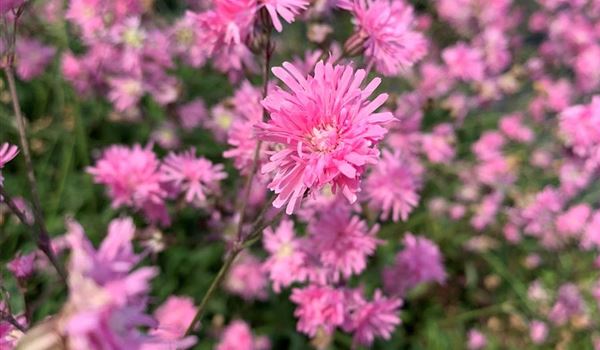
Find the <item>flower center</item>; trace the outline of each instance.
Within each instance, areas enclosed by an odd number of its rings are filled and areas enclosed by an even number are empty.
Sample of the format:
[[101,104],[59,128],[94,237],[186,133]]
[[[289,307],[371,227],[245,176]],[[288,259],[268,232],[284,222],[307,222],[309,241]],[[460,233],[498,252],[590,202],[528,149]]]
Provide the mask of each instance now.
[[317,151],[322,152],[328,152],[334,150],[337,146],[339,142],[339,138],[337,128],[331,124],[326,126],[317,128],[318,127],[313,128],[308,138],[310,143]]

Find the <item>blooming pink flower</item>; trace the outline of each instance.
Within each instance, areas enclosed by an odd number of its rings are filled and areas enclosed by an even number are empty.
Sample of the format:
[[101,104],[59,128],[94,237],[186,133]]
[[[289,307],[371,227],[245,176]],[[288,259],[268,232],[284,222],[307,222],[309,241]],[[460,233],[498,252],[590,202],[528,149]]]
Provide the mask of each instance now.
[[424,169],[416,158],[408,154],[398,152],[394,153],[384,150],[382,158],[375,166],[372,172],[368,176],[365,183],[365,190],[366,196],[369,200],[370,205],[382,211],[381,216],[382,220],[387,220],[391,212],[392,221],[406,220],[413,208],[417,206],[420,198],[419,192],[422,186],[422,177]]
[[316,335],[318,330],[322,330],[327,334],[332,334],[335,329],[343,324],[345,315],[344,295],[343,291],[326,286],[311,285],[301,289],[297,288],[293,289],[290,299],[297,305],[294,315],[298,318],[297,330],[312,337]]
[[585,204],[581,204],[573,206],[564,213],[560,215],[556,218],[556,228],[558,232],[567,235],[576,235],[582,232],[587,223],[587,221],[591,214],[592,209],[589,205]]
[[[192,299],[188,297],[170,296],[162,305],[155,310],[154,316],[158,322],[158,326],[150,331],[151,335],[159,338],[164,341],[178,341],[185,336],[186,331],[194,318],[197,310]],[[150,348],[144,347],[144,350],[149,350]]]
[[557,299],[549,313],[548,317],[554,324],[559,325],[565,324],[571,317],[583,314],[585,310],[585,304],[583,299],[577,286],[571,283],[565,283],[559,289]]
[[485,67],[481,51],[476,48],[471,47],[466,44],[461,42],[451,47],[445,49],[442,53],[442,57],[449,70],[449,73],[454,77],[467,81],[482,81],[485,73]]
[[143,148],[139,145],[135,145],[131,148],[114,145],[105,150],[100,158],[93,167],[88,167],[87,172],[94,176],[94,182],[107,186],[107,191],[112,200],[112,206],[116,208],[123,206],[129,206],[143,211],[151,221],[158,221],[164,224],[168,224],[169,220],[164,203],[167,193],[164,187],[162,175],[159,169],[160,163],[150,146]]
[[283,220],[276,231],[269,227],[264,230],[263,237],[263,245],[266,251],[270,254],[262,267],[269,273],[269,277],[273,284],[273,288],[276,293],[280,292],[282,287],[286,287],[297,281],[302,281],[306,279],[306,272],[304,268],[306,256],[300,245],[300,241],[295,236],[294,231],[293,222],[289,220]]
[[530,326],[530,337],[533,343],[536,344],[543,344],[546,339],[548,335],[548,326],[544,322],[537,320],[535,320],[530,323],[529,328]]
[[224,283],[224,288],[231,293],[240,296],[245,300],[250,301],[255,299],[264,301],[267,297],[267,276],[259,259],[249,253],[239,256],[233,264]]
[[307,229],[309,233],[306,250],[318,258],[323,267],[330,271],[331,278],[335,283],[342,277],[348,279],[351,275],[360,273],[366,268],[368,256],[373,255],[377,246],[381,242],[374,237],[378,229],[377,225],[369,230],[366,222],[361,220],[345,208],[339,206],[333,208],[318,218],[311,221]]
[[0,169],[1,169],[10,161],[15,158],[19,151],[17,146],[9,144],[10,143],[5,142],[0,145]]
[[7,12],[11,10],[16,9],[25,3],[26,0],[5,0],[7,1],[2,1],[2,3],[0,3],[0,14],[4,15]]
[[430,162],[447,164],[455,157],[455,151],[453,145],[455,141],[454,131],[451,125],[447,123],[437,125],[434,129],[432,133],[423,134],[421,138],[422,148],[427,157]]
[[172,185],[180,192],[185,192],[185,200],[189,203],[197,203],[204,204],[207,200],[206,195],[219,192],[219,181],[227,177],[222,164],[213,165],[210,161],[205,158],[195,156],[196,150],[193,148],[180,154],[171,153],[166,157],[162,166],[161,165],[162,180]]
[[594,212],[586,226],[582,235],[581,243],[581,247],[585,249],[591,249],[595,247],[600,247],[600,211]]
[[16,51],[17,67],[16,71],[19,78],[23,80],[28,81],[42,74],[47,66],[55,55],[56,51],[54,47],[45,45],[35,39],[25,38],[22,37],[17,39],[16,46]]
[[189,130],[193,129],[201,125],[208,117],[208,112],[204,103],[203,99],[197,99],[182,105],[178,109],[178,115],[181,125],[184,129]]
[[24,255],[18,255],[10,261],[7,265],[7,269],[12,272],[15,277],[19,279],[25,279],[32,275],[34,271],[34,263],[36,255],[35,253],[32,253]]
[[215,349],[218,350],[266,350],[270,349],[270,343],[267,337],[254,337],[250,328],[246,322],[239,320],[235,320],[228,325],[222,334],[220,340]]
[[379,72],[387,76],[397,75],[424,57],[427,51],[427,41],[423,35],[415,30],[415,20],[412,7],[403,1],[373,0],[350,0],[342,3],[342,6],[351,11],[355,17],[356,33],[357,40],[364,41],[365,54],[367,58]]
[[133,253],[132,240],[135,228],[131,219],[120,219],[111,221],[108,234],[97,251],[92,245],[85,235],[81,226],[74,222],[68,223],[67,240],[71,248],[71,256],[69,264],[69,297],[65,308],[70,311],[62,316],[60,330],[69,348],[97,350],[108,349],[150,349],[155,350],[186,349],[196,342],[194,337],[180,339],[174,333],[143,334],[139,328],[155,328],[157,324],[153,318],[143,312],[150,287],[150,280],[157,274],[157,270],[149,266],[130,271],[142,257]]
[[487,340],[484,334],[479,331],[475,329],[471,329],[468,334],[468,342],[467,346],[469,350],[478,350],[484,348],[487,344]]
[[[0,185],[2,185],[4,179],[2,175],[1,169],[10,161],[15,158],[19,151],[18,147],[14,145],[5,142],[5,143],[0,144]],[[1,202],[2,198],[0,195],[0,200]]]
[[353,333],[353,339],[355,343],[365,346],[370,346],[373,342],[376,336],[380,337],[386,340],[390,339],[393,332],[397,325],[401,323],[399,316],[399,309],[402,304],[402,300],[398,298],[388,298],[383,295],[380,290],[376,290],[372,301],[365,301],[359,293],[352,293],[351,298],[349,316],[343,326],[345,331]]
[[289,23],[292,23],[297,15],[302,11],[306,9],[309,5],[309,1],[305,0],[260,0],[261,6],[264,6],[267,10],[271,18],[274,28],[279,32],[281,32],[283,28],[278,16],[280,16]]
[[417,237],[408,232],[403,240],[405,247],[396,257],[394,266],[384,269],[384,285],[388,291],[401,296],[405,294],[408,290],[419,284],[428,282],[435,281],[441,284],[445,281],[446,275],[442,261],[442,256],[437,245],[431,241],[423,237]]
[[503,135],[496,131],[487,131],[482,134],[479,139],[473,144],[472,148],[473,152],[479,160],[487,160],[495,158],[502,156],[502,148],[506,141]]
[[314,76],[303,77],[293,65],[284,62],[283,67],[273,67],[273,73],[289,87],[290,91],[275,89],[262,102],[272,118],[266,123],[258,123],[257,134],[260,139],[281,144],[283,147],[269,158],[269,162],[262,167],[263,172],[275,172],[275,176],[269,186],[278,196],[272,204],[278,209],[287,203],[286,213],[291,214],[307,191],[317,191],[327,184],[332,184],[334,192],[341,191],[350,202],[355,202],[359,188],[360,177],[367,163],[376,163],[379,153],[375,146],[383,137],[387,131],[382,125],[393,118],[390,112],[373,113],[387,98],[387,94],[381,94],[372,101],[367,100],[381,81],[376,78],[364,89],[359,88],[366,75],[364,70],[354,71],[350,66],[334,65],[320,61],[316,66]]
[[518,113],[515,114],[507,115],[502,118],[499,123],[499,128],[507,137],[516,141],[521,142],[528,143],[532,141],[534,137],[533,131],[529,128],[522,124],[522,120],[523,116]]
[[586,105],[578,105],[572,106],[562,111],[560,115],[560,130],[565,136],[567,145],[571,146],[576,154],[582,156],[586,156],[593,152],[593,150],[600,146],[600,96],[595,96],[590,104]]

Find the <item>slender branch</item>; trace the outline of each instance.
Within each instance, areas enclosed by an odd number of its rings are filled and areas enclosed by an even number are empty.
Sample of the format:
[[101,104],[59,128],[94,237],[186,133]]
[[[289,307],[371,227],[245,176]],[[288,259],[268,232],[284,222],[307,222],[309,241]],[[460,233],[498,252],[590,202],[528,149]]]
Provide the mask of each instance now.
[[37,228],[31,224],[24,213],[19,208],[11,197],[6,191],[3,186],[0,186],[0,196],[2,200],[17,217],[21,222],[24,225],[30,230],[34,240],[39,249],[44,253],[59,275],[64,284],[67,284],[66,274],[59,263],[52,249],[49,237],[47,241],[41,239],[41,235]]
[[11,313],[4,310],[0,310],[0,320],[4,320],[6,321],[15,327],[15,328],[24,333],[28,330],[27,329],[17,321]]
[[217,275],[213,280],[209,288],[205,294],[191,323],[186,331],[186,336],[192,333],[196,325],[201,319],[207,306],[208,302],[216,291],[218,287],[224,278],[236,257],[238,256],[241,251],[241,247],[237,247],[236,249],[232,250],[228,257],[220,269]]
[[[196,325],[201,319],[208,303],[227,274],[228,271],[238,255],[244,250],[259,240],[262,235],[263,230],[267,227],[278,221],[284,213],[282,208],[277,215],[267,222],[263,222],[262,215],[254,222],[252,231],[240,242],[236,242],[233,247],[224,263],[215,277],[201,301],[195,316],[186,331],[186,336],[192,333]],[[270,201],[266,203],[270,206],[271,202]]]
[[[262,148],[262,141],[258,139],[254,151],[252,166],[250,172],[247,177],[244,186],[244,192],[239,211],[240,214],[237,229],[237,240],[238,242],[242,240],[242,229],[245,218],[247,205],[250,195],[254,178],[258,168],[261,146]],[[263,76],[262,75],[263,85],[262,95],[263,99],[267,96],[268,88],[270,63],[273,50],[271,42],[271,35],[272,25],[269,21],[264,27],[266,40],[264,47]],[[262,121],[264,122],[267,118],[268,113],[263,105]]]

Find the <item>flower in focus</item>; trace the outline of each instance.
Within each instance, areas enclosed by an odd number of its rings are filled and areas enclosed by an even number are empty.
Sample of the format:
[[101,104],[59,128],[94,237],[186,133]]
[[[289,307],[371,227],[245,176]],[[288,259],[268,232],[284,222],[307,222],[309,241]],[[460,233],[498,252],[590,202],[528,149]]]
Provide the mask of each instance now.
[[392,119],[392,114],[388,112],[373,113],[387,98],[387,94],[378,95],[373,101],[367,100],[381,81],[377,77],[363,89],[359,88],[367,73],[363,70],[354,71],[350,66],[334,65],[320,61],[316,64],[314,76],[303,77],[297,69],[289,63],[284,63],[282,67],[274,67],[272,72],[288,86],[289,91],[277,88],[269,94],[262,103],[272,118],[267,122],[257,123],[257,135],[259,139],[282,145],[262,168],[263,173],[274,172],[275,176],[268,186],[278,195],[273,204],[277,209],[287,203],[286,212],[291,215],[307,191],[316,192],[326,184],[331,184],[334,192],[340,191],[351,203],[356,200],[361,176],[367,163],[377,163],[379,152],[375,146],[381,140],[388,130],[382,125]]
[[442,261],[442,256],[437,245],[431,241],[423,237],[417,237],[409,233],[407,233],[403,240],[405,247],[396,257],[394,266],[384,269],[384,285],[389,292],[402,296],[410,289],[419,284],[434,281],[441,283],[445,281],[446,275]]
[[219,192],[219,181],[227,177],[222,164],[213,165],[208,159],[201,157],[195,157],[196,149],[192,148],[180,154],[171,153],[164,159],[164,163],[161,167],[162,180],[172,185],[181,192],[185,193],[184,199],[189,203],[203,204],[207,201],[206,194],[214,194]]

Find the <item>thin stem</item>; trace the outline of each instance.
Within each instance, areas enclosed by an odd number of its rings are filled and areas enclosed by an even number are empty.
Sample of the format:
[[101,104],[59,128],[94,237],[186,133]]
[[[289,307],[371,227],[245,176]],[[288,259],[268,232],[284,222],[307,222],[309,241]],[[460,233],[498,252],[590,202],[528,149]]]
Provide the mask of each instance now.
[[19,208],[11,197],[6,191],[3,186],[0,186],[0,196],[2,200],[17,217],[21,222],[24,225],[29,228],[38,248],[44,253],[59,275],[64,284],[67,285],[67,280],[66,275],[53,252],[49,238],[47,242],[40,238],[41,234],[29,221],[24,213]]
[[191,334],[196,325],[201,319],[207,306],[208,302],[216,291],[218,287],[226,275],[233,262],[238,255],[241,251],[241,246],[231,251],[231,252],[226,260],[213,280],[209,288],[205,294],[199,306],[194,318],[186,331],[186,336]]
[[[215,277],[201,301],[195,316],[186,331],[186,336],[192,333],[196,325],[201,319],[207,306],[208,302],[212,297],[223,280],[238,255],[245,249],[249,247],[260,239],[263,230],[267,227],[278,221],[283,214],[283,210],[279,210],[281,211],[268,222],[263,222],[262,215],[254,222],[252,232],[244,238],[242,242],[236,242],[233,247],[224,263]],[[270,202],[266,203],[270,206]]]
[[[244,193],[239,211],[240,214],[237,229],[237,240],[239,243],[242,239],[242,229],[245,218],[247,205],[250,195],[254,178],[258,168],[260,154],[260,150],[262,146],[262,141],[258,139],[254,151],[252,166],[250,172],[247,177],[244,186]],[[272,54],[271,39],[271,24],[267,25],[265,30],[266,40],[264,51],[264,55],[263,74],[262,78],[263,82],[263,88],[262,95],[263,99],[267,96],[268,88],[270,63]],[[262,117],[263,123],[267,118],[268,113],[265,108],[263,106],[263,113]]]
[[15,327],[15,328],[24,333],[28,330],[23,326],[16,320],[12,314],[8,313],[3,310],[0,310],[0,319],[6,321]]

